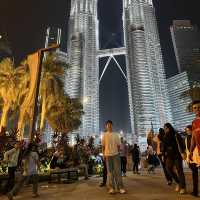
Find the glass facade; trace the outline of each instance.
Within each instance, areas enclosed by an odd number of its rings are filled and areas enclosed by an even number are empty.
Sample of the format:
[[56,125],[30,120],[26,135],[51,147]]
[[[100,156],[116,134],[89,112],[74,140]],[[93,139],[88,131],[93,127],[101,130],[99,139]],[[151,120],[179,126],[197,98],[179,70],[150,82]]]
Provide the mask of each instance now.
[[174,19],[173,24],[170,28],[173,44],[177,63],[179,72],[188,71],[192,68],[192,62],[200,56],[200,33],[197,27],[192,25],[190,21],[188,20],[175,20]]
[[127,51],[126,59],[127,61],[127,72],[129,96],[130,114],[132,131],[137,136],[146,137],[146,132],[153,126],[156,131],[166,123],[172,121],[171,112],[167,88],[164,68],[158,32],[156,19],[153,6],[152,1],[142,0],[124,0],[124,13],[123,17],[124,25],[124,34]]
[[186,91],[190,89],[189,81],[188,76],[186,72],[183,72],[179,74],[167,79],[167,85],[170,97],[170,101],[172,110],[173,119],[175,128],[179,130],[183,130],[186,126],[191,124],[193,119],[195,118],[195,115],[192,113],[190,113],[186,110],[188,105],[192,101],[190,97],[187,97],[181,98],[181,94]]
[[71,67],[67,74],[66,79],[66,90],[70,97],[75,98],[79,98],[82,100],[84,113],[82,120],[82,124],[79,131],[82,136],[86,136],[95,135],[99,133],[99,101],[98,94],[99,96],[98,79],[99,75],[97,56],[96,57],[98,46],[98,33],[97,4],[97,0],[73,0],[71,6],[71,12],[69,22],[69,29],[68,48],[69,62],[71,63]]

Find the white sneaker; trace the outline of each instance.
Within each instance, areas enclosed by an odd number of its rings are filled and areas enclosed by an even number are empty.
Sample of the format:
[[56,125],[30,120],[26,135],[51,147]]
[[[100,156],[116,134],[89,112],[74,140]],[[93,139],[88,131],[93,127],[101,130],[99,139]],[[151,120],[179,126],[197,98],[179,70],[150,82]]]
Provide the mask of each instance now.
[[114,194],[115,192],[113,188],[112,188],[110,189],[109,189],[108,193],[110,194]]
[[126,190],[124,189],[119,189],[119,193],[121,194],[125,194],[126,192]]
[[176,185],[175,191],[178,192],[180,191],[180,186],[178,185]]
[[182,188],[182,190],[181,188],[179,193],[182,194],[186,194],[186,189]]

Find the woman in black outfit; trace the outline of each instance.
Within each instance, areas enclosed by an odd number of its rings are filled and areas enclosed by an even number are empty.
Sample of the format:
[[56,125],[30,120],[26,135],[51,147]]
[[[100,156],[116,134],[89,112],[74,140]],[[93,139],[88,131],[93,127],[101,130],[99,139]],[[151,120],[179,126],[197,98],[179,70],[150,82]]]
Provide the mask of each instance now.
[[[185,194],[186,192],[185,176],[184,176],[182,160],[182,154],[184,154],[185,150],[185,146],[183,141],[180,135],[176,133],[173,127],[170,123],[166,123],[164,126],[164,128],[165,134],[163,138],[164,150],[164,156],[165,160],[164,160],[167,171],[171,176],[177,184],[175,191],[179,192],[181,194]],[[175,173],[174,168],[176,168],[176,172]]]
[[158,140],[157,145],[157,155],[159,159],[162,166],[165,177],[167,181],[167,184],[170,185],[172,184],[172,178],[170,174],[168,172],[166,168],[164,154],[164,147],[163,140],[165,133],[163,128],[160,128],[159,130],[159,134],[157,136]]

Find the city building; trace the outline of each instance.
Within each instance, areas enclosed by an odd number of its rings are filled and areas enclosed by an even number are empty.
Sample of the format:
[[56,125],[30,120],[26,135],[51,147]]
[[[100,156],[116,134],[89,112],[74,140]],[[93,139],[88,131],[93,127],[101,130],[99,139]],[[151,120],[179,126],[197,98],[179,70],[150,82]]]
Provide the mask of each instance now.
[[98,60],[96,55],[99,44],[98,43],[98,30],[97,7],[97,0],[73,0],[71,6],[71,12],[69,22],[69,30],[68,51],[69,61],[71,66],[67,74],[66,83],[66,90],[71,98],[79,98],[82,100],[84,113],[82,120],[82,124],[80,128],[80,132],[81,136],[87,136],[96,135],[99,131],[99,94],[98,81],[99,77],[98,66]]
[[[153,126],[156,131],[166,123],[172,120],[170,105],[163,62],[155,13],[153,5],[151,0],[123,0],[123,14],[124,36],[124,46],[112,49],[99,50],[97,7],[97,0],[75,0],[72,2],[69,26],[69,35],[68,44],[69,60],[72,66],[66,78],[66,90],[69,95],[74,98],[81,98],[83,102],[84,113],[80,133],[84,136],[99,134],[99,83],[107,68],[110,61],[113,59],[116,63],[126,80],[128,85],[129,104],[130,110],[131,128],[131,132],[134,136],[136,142],[146,137],[146,132]],[[126,55],[126,73],[124,72],[115,58],[116,55]],[[109,57],[101,76],[99,73],[98,59],[102,57]]]
[[151,0],[124,0],[124,14],[123,18],[124,24],[124,31],[125,43],[127,51],[126,57],[127,63],[127,69],[128,87],[129,99],[131,122],[131,126],[134,133],[140,136],[146,137],[146,133],[152,126],[152,122],[155,130],[156,131],[166,123],[172,120],[170,107],[163,61],[160,44],[154,7]]
[[187,71],[189,76],[191,80],[200,80],[200,69],[195,69],[196,65],[200,66],[200,32],[197,26],[191,24],[190,20],[175,20],[174,19],[173,24],[170,28],[176,59],[177,64],[179,72],[180,73],[184,71]]
[[[48,27],[46,31],[45,46],[45,48],[47,48],[53,45],[57,45],[61,46],[61,42],[62,42],[64,38],[61,37],[61,29],[56,27]],[[45,130],[43,136],[43,140],[49,145],[51,145],[52,135],[54,131],[53,130],[49,125],[47,122],[45,125]],[[56,48],[56,58],[63,63],[68,63],[68,56],[66,52],[61,51],[61,50],[60,46],[57,50]],[[44,58],[46,55],[45,53]]]
[[188,125],[190,125],[195,116],[194,114],[187,111],[187,107],[191,101],[192,101],[190,97],[185,97],[181,94],[184,94],[182,93],[190,89],[190,85],[188,76],[187,72],[182,72],[172,77],[167,79],[167,85],[169,93],[170,100],[172,111],[173,120],[174,124],[173,124],[176,129],[180,130],[184,130],[184,128]]
[[56,44],[60,45],[61,41],[61,28],[53,27],[48,27],[46,33],[46,35],[45,48],[49,46],[55,45]]

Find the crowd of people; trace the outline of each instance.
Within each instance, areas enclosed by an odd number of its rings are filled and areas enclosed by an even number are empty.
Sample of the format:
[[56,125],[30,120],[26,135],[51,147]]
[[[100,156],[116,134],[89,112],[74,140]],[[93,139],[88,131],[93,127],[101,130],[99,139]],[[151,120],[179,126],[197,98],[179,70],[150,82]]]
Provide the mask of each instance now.
[[178,133],[170,123],[166,123],[163,128],[160,128],[159,132],[155,137],[153,134],[149,134],[147,139],[148,145],[148,156],[150,156],[149,162],[155,166],[155,161],[153,161],[153,155],[157,155],[161,164],[168,185],[172,185],[172,181],[176,183],[176,187],[175,190],[181,194],[186,194],[186,181],[183,166],[183,160],[185,160],[192,172],[193,186],[193,190],[191,194],[196,197],[198,196],[198,169],[200,165],[200,101],[193,101],[192,106],[193,111],[196,115],[196,117],[193,121],[191,125],[186,126],[185,131],[185,135]]
[[[178,133],[170,123],[165,123],[164,127],[159,129],[159,133],[155,135],[152,133],[148,135],[147,140],[146,162],[148,163],[148,173],[154,173],[156,166],[161,165],[162,166],[166,181],[169,186],[174,182],[176,183],[175,191],[181,194],[186,194],[186,181],[183,164],[183,160],[185,160],[192,172],[193,186],[193,191],[191,192],[191,196],[198,197],[198,169],[200,165],[200,101],[194,101],[192,104],[192,108],[196,116],[191,125],[186,126],[185,131],[185,135]],[[103,136],[102,141],[103,152],[104,160],[104,172],[103,181],[100,186],[106,185],[106,181],[108,177],[108,193],[112,194],[118,191],[123,194],[127,192],[124,188],[122,180],[122,176],[126,176],[127,149],[122,137],[121,142],[117,134],[112,132],[112,121],[108,120],[106,124],[106,130]],[[139,174],[139,166],[141,158],[139,147],[136,143],[130,151],[132,156],[133,168],[133,173]]]
[[[198,196],[198,169],[200,165],[200,101],[194,101],[192,106],[196,116],[191,125],[186,126],[185,131],[185,135],[177,132],[170,123],[166,123],[163,128],[160,128],[158,134],[149,133],[147,139],[146,161],[148,164],[148,173],[155,173],[155,168],[160,164],[162,167],[167,184],[171,186],[173,182],[176,184],[175,190],[181,194],[186,194],[186,181],[183,164],[183,160],[185,160],[192,172],[193,186],[193,190],[191,194],[196,197]],[[124,186],[122,177],[126,177],[128,154],[131,155],[132,161],[132,172],[135,174],[140,174],[139,167],[142,166],[140,149],[137,143],[130,147],[122,137],[120,137],[118,133],[113,132],[113,122],[109,119],[105,125],[105,130],[101,138],[103,173],[103,180],[100,186],[107,186],[109,194],[114,194],[118,192],[124,194],[127,192]],[[8,180],[5,188],[5,192],[9,200],[12,200],[15,195],[22,189],[24,184],[31,180],[33,187],[33,197],[38,197],[38,172],[39,174],[41,164],[36,144],[30,143],[24,151],[21,151],[21,143],[16,141],[13,148],[5,152],[3,162],[7,164],[8,168]],[[72,149],[67,149],[68,153],[66,155],[66,148],[59,146],[53,154],[50,160],[50,169],[64,169],[70,166],[78,166],[84,169],[84,175],[87,180],[91,169],[89,160],[91,155],[97,155],[101,152],[95,150],[91,144],[87,144],[82,138]],[[17,168],[23,168],[22,173],[18,182],[15,182],[15,173]]]

